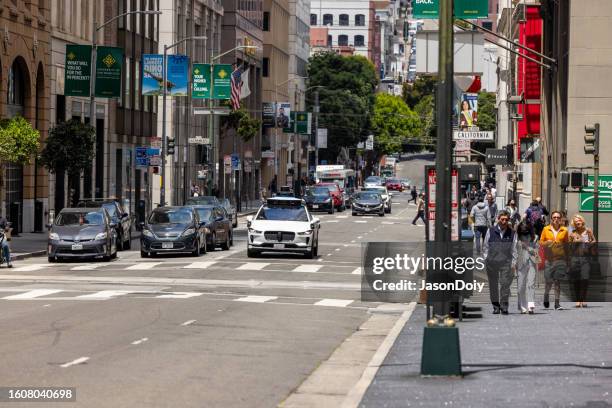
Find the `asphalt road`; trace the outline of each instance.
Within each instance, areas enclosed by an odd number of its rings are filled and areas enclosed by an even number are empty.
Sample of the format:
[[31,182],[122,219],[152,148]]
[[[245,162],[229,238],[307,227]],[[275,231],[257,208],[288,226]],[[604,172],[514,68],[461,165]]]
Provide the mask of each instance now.
[[[394,240],[423,241],[424,228],[409,225],[416,207],[407,205],[408,194],[394,195],[393,212],[383,217],[352,217],[349,212],[319,215],[321,222],[319,257],[313,260],[287,255],[266,256],[254,259],[247,258],[243,222],[239,225],[234,246],[228,251],[216,250],[200,257],[178,256],[141,260],[138,249],[120,253],[116,261],[48,264],[45,257],[18,262],[12,270],[1,269],[0,277],[0,386],[55,386],[76,387],[77,402],[52,405],[74,407],[273,407],[281,402],[348,337],[358,329],[381,304],[359,301],[361,242]],[[416,163],[406,162],[399,173],[423,174]]]

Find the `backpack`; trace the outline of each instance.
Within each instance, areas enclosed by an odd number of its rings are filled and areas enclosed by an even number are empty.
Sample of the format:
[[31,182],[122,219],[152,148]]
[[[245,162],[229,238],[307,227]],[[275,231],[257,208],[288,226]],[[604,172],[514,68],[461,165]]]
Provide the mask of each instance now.
[[542,223],[543,212],[541,208],[539,207],[530,207],[528,210],[528,221],[533,227]]

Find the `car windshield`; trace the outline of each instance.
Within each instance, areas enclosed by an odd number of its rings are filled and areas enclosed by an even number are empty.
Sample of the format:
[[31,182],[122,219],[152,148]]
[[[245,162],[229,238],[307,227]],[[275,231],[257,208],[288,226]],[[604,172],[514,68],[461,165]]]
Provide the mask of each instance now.
[[212,213],[212,209],[210,208],[196,208],[196,210],[201,221],[208,221],[210,218]]
[[278,207],[274,206],[272,207],[265,206],[258,212],[256,220],[263,220],[286,221],[298,221],[305,222],[309,221],[308,216],[306,211],[303,206],[297,207]]
[[60,213],[57,218],[55,224],[59,226],[73,226],[86,225],[90,226],[97,225],[103,225],[104,221],[104,217],[102,213],[98,212],[68,212],[64,213]]
[[343,179],[323,179],[322,182],[331,183],[337,184],[340,188],[344,188],[345,183]]
[[149,218],[149,224],[175,224],[190,223],[192,220],[192,212],[184,209],[163,209],[161,210],[155,210]]
[[219,204],[217,197],[213,196],[201,196],[199,197],[192,197],[187,200],[186,204],[189,205],[214,205]]
[[366,178],[365,182],[368,183],[378,183],[382,180],[379,177],[371,176],[367,178]]
[[366,191],[376,191],[380,193],[378,194],[386,194],[387,192],[385,187],[369,187],[363,190]]
[[380,196],[378,193],[370,192],[361,192],[363,193],[358,193],[355,198],[359,200],[377,200],[381,197]]
[[321,196],[321,195],[325,196],[329,196],[329,189],[326,187],[316,187],[311,190],[310,191],[311,194],[317,196]]
[[331,184],[327,185],[321,186],[326,188],[330,191],[334,192],[339,190],[339,189],[336,184]]
[[388,178],[387,183],[397,184],[400,183],[400,180],[396,179],[389,179]]

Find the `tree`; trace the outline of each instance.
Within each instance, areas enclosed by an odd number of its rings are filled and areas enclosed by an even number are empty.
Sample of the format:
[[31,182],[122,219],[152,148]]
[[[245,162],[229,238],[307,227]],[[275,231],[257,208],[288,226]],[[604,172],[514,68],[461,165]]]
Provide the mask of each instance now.
[[236,133],[244,142],[248,142],[257,135],[261,126],[261,121],[252,117],[243,109],[236,110],[232,110],[228,116],[223,118],[222,126],[225,131],[231,128],[236,129]]
[[496,119],[497,115],[496,110],[496,97],[495,93],[483,92],[478,93],[478,125],[481,131],[492,131],[496,130]]
[[419,136],[421,143],[421,149],[417,149],[409,148],[410,151],[418,151],[423,150],[422,148],[428,148],[429,150],[433,150],[435,145],[437,124],[436,123],[435,106],[434,95],[426,95],[420,100],[414,108],[414,111],[420,119],[421,123]]
[[20,165],[24,165],[29,163],[33,155],[38,151],[39,143],[39,134],[38,130],[34,129],[27,120],[20,116],[17,116],[10,119],[4,119],[0,120],[0,186],[3,182],[4,166],[8,163]]
[[385,93],[380,93],[376,95],[376,100],[372,117],[372,129],[376,146],[376,149],[379,154],[388,154],[401,151],[405,141],[413,141],[421,136],[422,131],[421,126],[421,122],[417,114],[408,107],[401,97],[395,96]]
[[419,76],[413,84],[404,83],[402,93],[403,98],[407,105],[412,109],[425,97],[435,95],[435,91],[437,83],[437,77],[433,76]]
[[58,123],[55,127],[51,129],[44,148],[41,154],[40,161],[50,172],[55,174],[59,177],[63,177],[65,172],[68,176],[68,188],[70,192],[70,202],[73,202],[72,191],[73,187],[78,183],[81,172],[90,167],[94,157],[95,132],[94,128],[75,119],[72,119],[66,122]]

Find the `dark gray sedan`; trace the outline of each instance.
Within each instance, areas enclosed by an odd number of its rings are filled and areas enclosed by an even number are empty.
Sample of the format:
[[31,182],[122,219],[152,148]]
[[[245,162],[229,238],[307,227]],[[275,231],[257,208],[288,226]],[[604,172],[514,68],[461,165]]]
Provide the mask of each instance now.
[[116,225],[112,222],[107,210],[100,208],[64,208],[56,217],[53,224],[47,226],[49,230],[48,243],[48,262],[54,262],[59,259],[66,258],[100,258],[107,261],[117,256],[117,242]]
[[186,206],[187,207],[160,207],[153,210],[146,223],[141,224],[142,229],[141,242],[141,257],[145,258],[155,254],[168,253],[190,253],[194,256],[198,256],[207,251],[206,242],[205,227],[204,223],[200,222],[198,215],[194,208]]
[[360,214],[377,214],[382,217],[385,215],[384,203],[382,198],[380,194],[376,192],[370,191],[361,191],[353,195],[352,202],[352,215],[354,216]]

